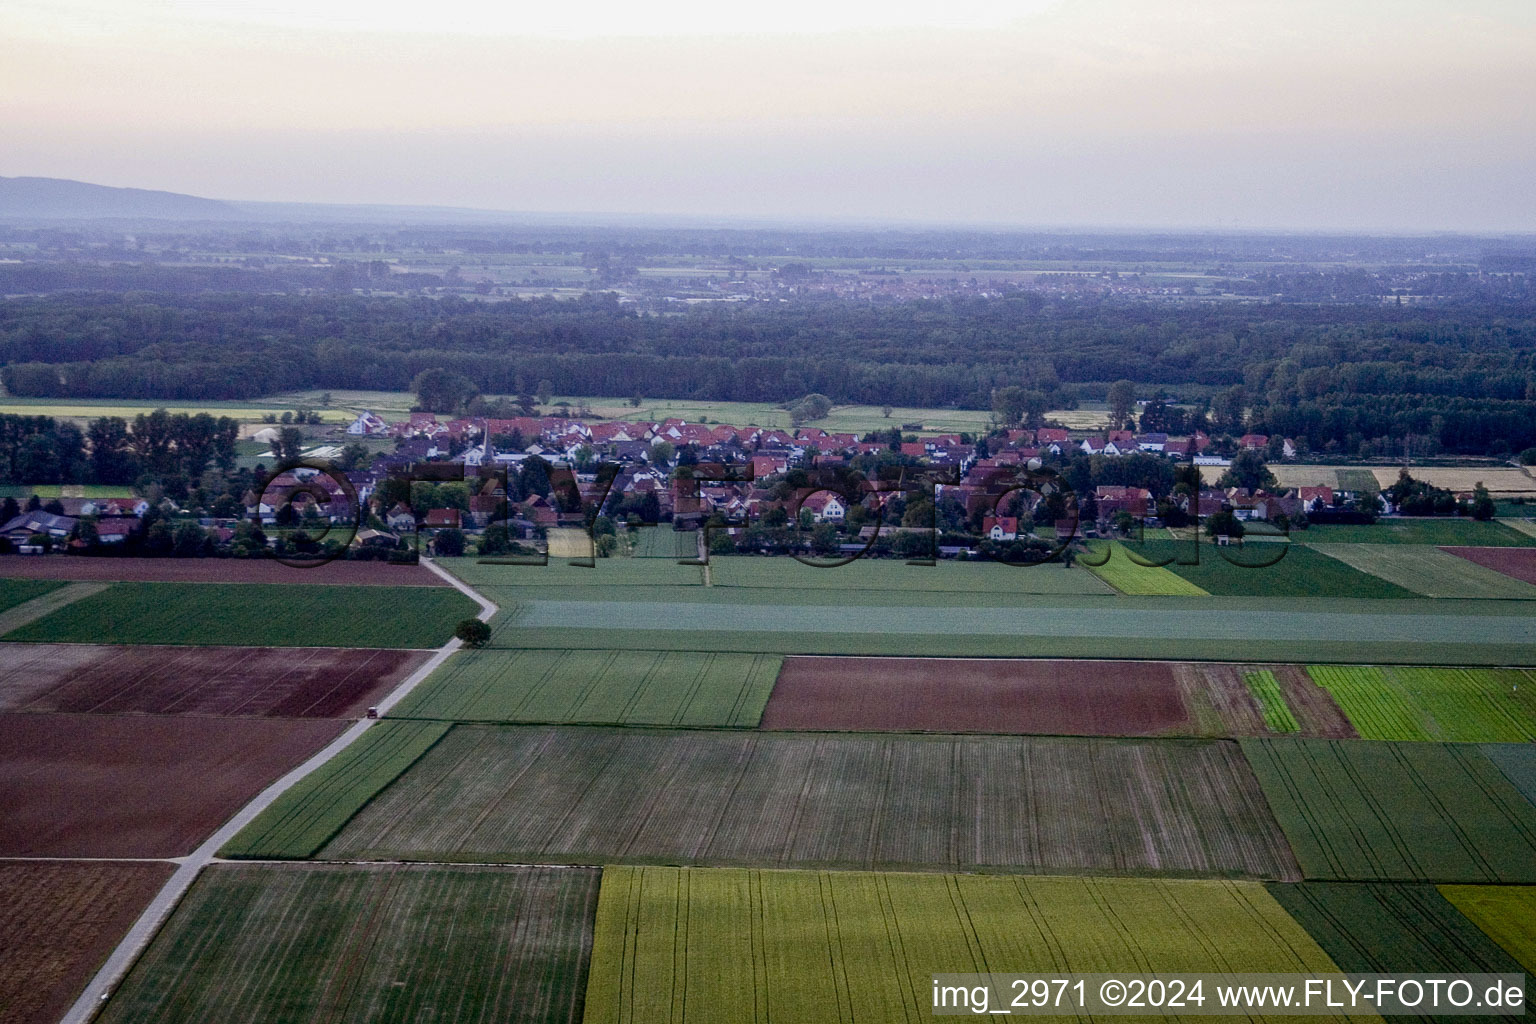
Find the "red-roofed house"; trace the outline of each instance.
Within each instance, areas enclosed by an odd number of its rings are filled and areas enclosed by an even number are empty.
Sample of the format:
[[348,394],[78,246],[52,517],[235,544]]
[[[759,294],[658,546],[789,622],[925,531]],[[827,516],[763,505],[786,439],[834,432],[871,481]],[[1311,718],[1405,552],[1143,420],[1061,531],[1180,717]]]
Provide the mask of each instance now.
[[1018,535],[1018,517],[1008,517],[986,516],[983,520],[983,533],[993,541],[1007,541],[1016,540]]

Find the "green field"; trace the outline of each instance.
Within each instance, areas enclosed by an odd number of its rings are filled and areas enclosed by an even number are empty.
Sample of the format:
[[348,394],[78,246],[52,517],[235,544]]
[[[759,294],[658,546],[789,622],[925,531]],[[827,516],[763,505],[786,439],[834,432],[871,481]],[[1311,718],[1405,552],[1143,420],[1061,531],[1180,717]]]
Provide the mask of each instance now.
[[1423,596],[1439,598],[1506,599],[1536,599],[1536,587],[1522,581],[1431,546],[1402,544],[1351,544],[1314,545],[1315,550],[1352,568],[1371,575]]
[[1521,973],[1521,965],[1431,885],[1378,883],[1308,882],[1299,884],[1269,884],[1268,889],[1282,907],[1301,924],[1343,971],[1350,973],[1425,973],[1444,972]]
[[[1140,564],[1132,560],[1129,549],[1122,543],[1103,544],[1097,542],[1090,544],[1090,554],[1084,556],[1080,562],[1120,593],[1135,596],[1207,596],[1207,591],[1166,568]],[[1147,556],[1144,561],[1154,562],[1161,559]]]
[[1296,866],[1237,747],[1230,741],[833,734],[459,725],[388,789],[369,802],[318,855],[326,859],[386,859],[532,863],[645,863],[858,868],[974,869],[1053,873],[1150,874],[1273,878],[1296,877]]
[[1454,882],[1536,882],[1536,810],[1473,745],[1375,742],[1363,740],[1247,739],[1240,741],[1307,879]]
[[1269,598],[1055,596],[843,591],[792,594],[748,588],[680,587],[661,592],[638,587],[544,589],[487,586],[481,590],[504,609],[493,621],[493,646],[508,648],[611,649],[870,655],[1122,658],[1213,661],[1455,664],[1468,665],[1536,664],[1536,645],[1523,602]]
[[[190,403],[124,399],[76,399],[65,401],[49,398],[30,399],[7,396],[0,403],[0,414],[8,414],[75,419],[92,419],[102,417],[121,417],[130,420],[139,415],[163,408],[172,414],[207,412],[215,416],[227,416],[246,422],[260,422],[265,414],[295,409],[294,403],[278,403],[273,400],[246,402],[209,400]],[[351,422],[357,414],[346,409],[316,409],[326,423]],[[318,406],[318,392],[313,403]]]
[[1111,595],[1114,591],[1096,576],[1080,567],[1068,568],[1059,563],[1016,566],[990,561],[939,560],[933,565],[910,565],[899,559],[860,559],[845,565],[823,568],[807,565],[788,557],[725,556],[711,558],[710,565],[714,590],[757,589],[778,591],[783,601],[798,602],[813,600],[808,593],[847,592],[882,595],[892,592],[993,595]]
[[1360,469],[1340,468],[1335,471],[1338,489],[1366,493],[1376,493],[1380,491],[1380,484],[1374,472],[1369,469]]
[[95,1019],[103,1024],[205,1024],[240,1021],[324,1024],[388,1021],[450,1021],[468,1024],[576,1024],[580,1019],[599,878],[595,870],[545,868],[298,865],[216,865],[206,870]]
[[257,859],[302,859],[312,856],[342,828],[357,810],[387,787],[443,737],[450,727],[445,723],[385,720],[371,726],[341,753],[287,791],[239,833],[219,852],[222,857]]
[[41,596],[64,585],[62,581],[20,579],[0,579],[0,613]]
[[1271,670],[1262,670],[1243,674],[1244,684],[1260,705],[1262,716],[1266,726],[1276,733],[1295,733],[1300,731],[1300,727],[1286,702],[1279,682]]
[[1536,538],[1496,522],[1485,522],[1461,518],[1385,518],[1372,525],[1313,525],[1300,537],[1309,543],[1362,544],[1404,544],[1438,546],[1536,546]]
[[1441,893],[1459,910],[1520,963],[1526,971],[1536,974],[1536,888],[1505,886],[1448,886],[1440,886]]
[[547,565],[513,564],[486,562],[473,557],[435,559],[434,562],[473,587],[499,587],[536,593],[546,590],[554,594],[574,588],[650,587],[665,590],[703,586],[703,575],[700,566],[678,564],[676,560],[660,558],[615,558],[597,559],[593,567],[572,566],[565,558],[550,558]]
[[450,639],[458,622],[477,613],[478,605],[458,591],[444,587],[409,587],[151,582],[115,584],[4,636],[11,641],[140,644],[434,648]]
[[525,650],[461,651],[410,693],[391,714],[396,717],[471,721],[540,722],[700,727],[756,727],[783,660],[769,655],[682,652]]
[[1363,738],[1381,740],[1424,740],[1489,742],[1523,742],[1536,740],[1536,672],[1518,669],[1482,669],[1434,667],[1310,666],[1307,673],[1333,696]]
[[1483,753],[1502,771],[1505,776],[1527,799],[1536,805],[1536,747],[1528,743],[1491,743],[1480,746]]
[[[1198,565],[1170,563],[1165,568],[1210,594],[1218,596],[1333,597],[1391,599],[1413,598],[1415,592],[1354,568],[1297,542],[1284,546],[1283,556],[1278,543],[1262,542],[1238,548],[1219,549],[1209,544],[1201,544]],[[1187,556],[1190,544],[1167,541],[1153,541],[1133,546],[1149,562],[1179,555]]]
[[1334,972],[1338,968],[1257,883],[1093,878],[1078,879],[872,873],[615,867],[604,870],[586,998],[586,1024],[776,1021],[809,1024],[861,1021],[917,1023],[933,1019],[932,973],[1146,971]]

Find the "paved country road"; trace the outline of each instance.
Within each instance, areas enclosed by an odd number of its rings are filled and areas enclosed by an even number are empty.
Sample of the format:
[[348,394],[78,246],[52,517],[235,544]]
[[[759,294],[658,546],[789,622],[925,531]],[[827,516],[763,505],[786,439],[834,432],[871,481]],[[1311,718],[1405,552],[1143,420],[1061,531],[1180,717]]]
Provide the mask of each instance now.
[[[318,753],[264,790],[197,848],[191,855],[173,860],[179,866],[162,890],[156,895],[62,1019],[62,1024],[85,1024],[126,973],[204,868],[214,861],[218,850],[285,792],[339,754],[376,722],[371,719],[359,720]],[[462,646],[455,637],[436,650],[432,656],[377,705],[381,717]],[[477,618],[487,622],[499,608],[424,557],[421,563],[481,606]]]

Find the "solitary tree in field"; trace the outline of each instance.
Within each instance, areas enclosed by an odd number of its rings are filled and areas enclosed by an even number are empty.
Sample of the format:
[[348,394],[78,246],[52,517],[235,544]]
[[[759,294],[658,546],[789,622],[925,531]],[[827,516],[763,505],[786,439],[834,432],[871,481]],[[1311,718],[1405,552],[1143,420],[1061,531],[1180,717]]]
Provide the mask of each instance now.
[[887,419],[892,415],[893,407],[887,404],[881,407],[882,416]]
[[476,618],[470,618],[461,621],[455,629],[455,636],[462,642],[465,647],[474,648],[480,648],[490,641],[492,631],[488,624]]

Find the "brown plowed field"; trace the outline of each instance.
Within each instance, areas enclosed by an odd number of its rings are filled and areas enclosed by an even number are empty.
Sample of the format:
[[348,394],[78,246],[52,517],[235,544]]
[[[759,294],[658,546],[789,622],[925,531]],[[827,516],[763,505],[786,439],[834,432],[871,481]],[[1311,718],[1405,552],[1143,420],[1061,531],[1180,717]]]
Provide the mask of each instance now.
[[52,1024],[62,1016],[108,954],[175,868],[169,863],[53,862],[0,862],[0,1022],[10,1024]]
[[14,644],[4,648],[5,672],[0,678],[0,710],[110,714],[158,714],[270,717],[357,717],[429,657],[429,652],[373,649],[119,646]]
[[1440,549],[1447,552],[1526,583],[1536,584],[1536,547],[1494,547],[1448,546]]
[[1190,721],[1169,663],[972,659],[842,658],[791,657],[786,659],[762,719],[761,728],[851,731],[908,731],[1140,736],[1188,733]]
[[31,556],[0,556],[0,578],[124,582],[193,582],[413,586],[448,586],[445,581],[421,565],[394,565],[373,561],[337,561],[310,568],[295,568],[267,559],[92,557],[61,555]]
[[1270,736],[1259,706],[1243,681],[1244,673],[1271,667],[1304,735],[1347,737],[1356,734],[1329,694],[1296,667],[1178,663],[1174,662],[788,657],[760,721],[763,730],[894,731],[1103,736]]
[[334,719],[280,720],[265,719],[0,713],[0,857],[164,857],[185,855],[259,791],[340,733],[345,723]]

